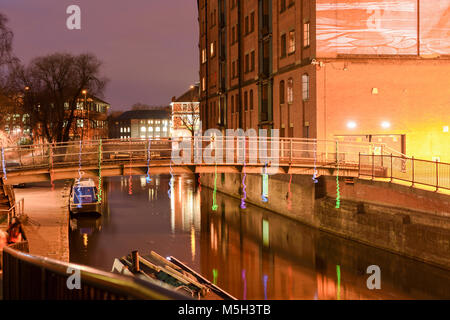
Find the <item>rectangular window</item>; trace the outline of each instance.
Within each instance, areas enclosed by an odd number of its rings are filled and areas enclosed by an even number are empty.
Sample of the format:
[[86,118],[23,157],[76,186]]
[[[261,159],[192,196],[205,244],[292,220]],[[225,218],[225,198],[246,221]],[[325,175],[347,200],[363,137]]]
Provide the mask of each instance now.
[[245,19],[245,35],[249,34],[250,30],[249,32],[249,26],[250,28],[249,23],[249,16],[246,16]]
[[304,22],[304,37],[303,46],[306,47],[310,46],[310,22],[306,22],[305,24]]
[[250,110],[253,110],[254,106],[254,103],[253,90],[250,90]]
[[284,12],[286,9],[286,0],[280,0],[280,12]]
[[246,90],[244,93],[244,105],[245,111],[248,111],[248,93]]
[[250,71],[254,71],[255,69],[255,51],[252,51],[251,54],[251,64]]
[[309,85],[310,87],[309,75],[307,74],[303,74],[302,77],[302,93],[303,99],[304,101],[309,99],[310,94],[310,90]]
[[295,32],[294,30],[289,32],[289,54],[291,54],[295,52]]
[[207,59],[207,53],[205,48],[203,49],[202,50],[202,63],[206,63]]
[[236,40],[235,37],[235,28],[233,25],[232,30],[232,34],[231,43],[234,44]]
[[281,35],[281,58],[282,58],[286,57],[287,51],[286,34],[282,34],[284,35]]
[[253,12],[251,13],[250,24],[250,31],[251,33],[254,32],[255,28],[255,12]]
[[214,57],[215,55],[215,42],[211,42],[210,47],[210,51],[211,57]]
[[246,54],[245,57],[245,71],[247,74],[250,70],[250,58],[249,54]]

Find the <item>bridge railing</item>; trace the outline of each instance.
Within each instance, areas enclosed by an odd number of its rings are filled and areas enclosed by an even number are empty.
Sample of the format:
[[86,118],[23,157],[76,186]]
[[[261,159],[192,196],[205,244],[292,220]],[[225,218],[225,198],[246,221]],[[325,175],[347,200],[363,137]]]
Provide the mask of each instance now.
[[[28,242],[23,242],[3,249],[3,300],[10,300],[190,300],[190,298],[168,289],[140,279],[101,271],[93,268],[66,263],[46,258],[39,257],[28,254]],[[68,279],[75,270],[80,270],[81,288],[70,290],[67,284]]]
[[[254,164],[263,165],[271,158],[278,158],[280,165],[310,164],[315,162],[323,165],[340,163],[357,165],[360,153],[368,153],[385,154],[386,146],[382,144],[371,143],[292,138],[276,138],[244,137],[228,136],[220,140],[214,137],[186,138],[132,139],[123,140],[113,139],[108,139],[100,141],[86,141],[81,143],[77,141],[62,143],[12,147],[4,148],[2,154],[2,165],[4,173],[10,170],[32,168],[50,170],[57,167],[72,166],[95,166],[99,164],[105,165],[119,162],[141,162],[146,161],[153,164],[164,163],[168,164],[172,159],[172,154],[178,154],[183,157],[183,164],[212,164],[204,157],[197,157],[201,155],[210,154],[214,157],[221,154],[221,160],[214,159],[217,163],[242,164],[245,156],[245,162],[250,163],[252,159],[251,150],[258,155]],[[227,154],[231,154],[231,163],[227,159]],[[185,143],[191,146],[186,150]]]
[[411,183],[413,185],[421,185],[435,188],[436,190],[443,189],[450,190],[450,163],[444,163],[437,161],[432,161],[417,159],[413,157],[390,155],[361,154],[359,163],[359,177],[370,177],[371,179],[380,178],[387,178],[391,181],[398,180]]

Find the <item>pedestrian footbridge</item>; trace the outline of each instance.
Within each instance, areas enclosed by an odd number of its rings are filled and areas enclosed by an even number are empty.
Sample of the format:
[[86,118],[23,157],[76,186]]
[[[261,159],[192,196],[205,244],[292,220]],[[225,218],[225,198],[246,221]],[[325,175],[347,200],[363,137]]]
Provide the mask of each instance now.
[[[382,144],[308,139],[281,138],[241,137],[232,136],[219,139],[215,137],[159,139],[102,140],[84,142],[74,141],[65,143],[43,144],[2,148],[2,173],[4,183],[14,185],[26,183],[83,177],[83,178],[103,176],[172,174],[195,173],[244,173],[297,174],[357,176],[362,171],[361,155],[392,155],[393,151]],[[380,174],[383,170],[383,163],[364,163],[365,170]]]

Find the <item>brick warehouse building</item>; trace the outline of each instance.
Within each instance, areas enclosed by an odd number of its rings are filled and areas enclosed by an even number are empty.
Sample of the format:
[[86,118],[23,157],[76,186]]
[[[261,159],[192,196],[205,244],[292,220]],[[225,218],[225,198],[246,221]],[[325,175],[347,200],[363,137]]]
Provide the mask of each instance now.
[[203,128],[244,128],[269,128],[280,129],[280,137],[290,137],[383,142],[397,151],[429,160],[435,159],[450,162],[450,12],[450,0],[427,1],[423,0],[383,0],[375,2],[367,0],[229,0],[199,0],[200,103]]

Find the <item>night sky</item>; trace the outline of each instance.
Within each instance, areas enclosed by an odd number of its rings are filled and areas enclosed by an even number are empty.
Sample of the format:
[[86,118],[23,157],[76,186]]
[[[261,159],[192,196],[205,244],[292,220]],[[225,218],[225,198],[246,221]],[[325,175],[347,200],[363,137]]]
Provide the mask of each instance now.
[[[139,102],[151,105],[169,105],[172,96],[178,96],[188,90],[190,85],[198,81],[198,36],[197,5],[195,0],[0,0],[0,12],[6,14],[9,20],[8,26],[14,31],[14,52],[23,62],[27,62],[34,57],[58,51],[74,53],[92,52],[104,62],[103,73],[110,80],[103,99],[111,103],[113,110],[125,110],[135,103]],[[79,5],[81,9],[82,30],[67,30],[66,21],[69,16],[66,12],[67,7],[74,4]]]

